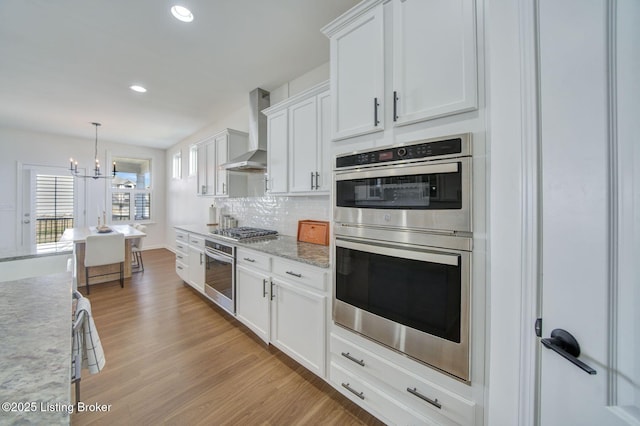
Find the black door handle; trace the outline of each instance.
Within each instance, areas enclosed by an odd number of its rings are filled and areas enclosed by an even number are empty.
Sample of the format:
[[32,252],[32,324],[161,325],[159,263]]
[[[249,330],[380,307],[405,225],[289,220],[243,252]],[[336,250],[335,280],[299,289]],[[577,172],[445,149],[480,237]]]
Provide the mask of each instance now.
[[580,347],[576,339],[568,332],[562,329],[554,329],[551,333],[551,337],[541,339],[541,342],[546,348],[551,349],[565,358],[592,376],[596,374],[596,370],[576,358],[580,355]]

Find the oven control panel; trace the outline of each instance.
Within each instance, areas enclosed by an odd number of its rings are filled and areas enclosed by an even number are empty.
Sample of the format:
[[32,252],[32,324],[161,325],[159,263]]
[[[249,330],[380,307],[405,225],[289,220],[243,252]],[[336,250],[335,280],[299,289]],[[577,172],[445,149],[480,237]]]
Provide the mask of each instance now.
[[386,148],[340,156],[336,158],[336,168],[342,168],[408,160],[412,160],[456,154],[462,154],[462,137],[451,138],[451,139],[432,141]]

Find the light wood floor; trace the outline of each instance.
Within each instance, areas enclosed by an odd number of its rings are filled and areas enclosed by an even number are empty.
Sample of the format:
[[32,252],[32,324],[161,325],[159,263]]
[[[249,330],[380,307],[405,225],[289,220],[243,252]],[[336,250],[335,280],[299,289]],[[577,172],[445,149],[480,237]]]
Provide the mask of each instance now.
[[161,424],[175,425],[264,424],[278,425],[327,424],[373,425],[381,423],[340,394],[325,382],[276,349],[263,343],[239,322],[206,300],[179,279],[175,272],[174,256],[169,250],[160,249],[143,252],[145,271],[125,280],[124,290],[115,282],[92,286],[90,298],[94,318],[106,356],[106,366],[100,374],[90,375],[85,369],[81,383],[81,400],[85,403],[111,404],[110,411],[105,413],[73,413],[72,424],[138,425]]

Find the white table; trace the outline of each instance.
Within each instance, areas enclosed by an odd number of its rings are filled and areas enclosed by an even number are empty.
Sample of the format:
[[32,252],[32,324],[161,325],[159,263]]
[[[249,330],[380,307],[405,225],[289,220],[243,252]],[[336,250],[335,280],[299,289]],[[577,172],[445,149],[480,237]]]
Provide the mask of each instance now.
[[[74,276],[78,287],[85,284],[84,263],[84,258],[86,237],[90,235],[96,235],[97,231],[95,227],[86,227],[82,228],[70,228],[65,230],[60,240],[62,242],[74,242],[74,248],[75,270]],[[115,232],[123,234],[125,238],[125,248],[124,277],[129,278],[132,274],[132,269],[131,265],[132,261],[131,240],[138,238],[145,237],[146,234],[128,225],[110,225],[110,228]],[[109,265],[101,267],[100,274],[119,273],[119,265]],[[108,276],[92,279],[91,283],[97,283],[111,281],[115,279]]]

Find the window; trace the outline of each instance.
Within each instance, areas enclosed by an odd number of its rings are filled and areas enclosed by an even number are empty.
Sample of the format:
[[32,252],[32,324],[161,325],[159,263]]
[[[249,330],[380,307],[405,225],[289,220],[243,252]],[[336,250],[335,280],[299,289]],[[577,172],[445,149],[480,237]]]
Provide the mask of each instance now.
[[111,218],[112,222],[122,222],[151,220],[151,160],[119,157],[114,157],[113,160],[117,165],[116,177],[112,180],[111,191]]
[[46,175],[38,174],[36,177],[36,244],[54,243],[58,241],[66,228],[73,228],[74,220],[74,178],[71,176],[64,176]]
[[191,145],[189,151],[189,176],[196,176],[198,172],[198,149],[197,145]]
[[172,170],[172,175],[173,179],[181,179],[182,175],[182,171],[181,150],[173,155]]

